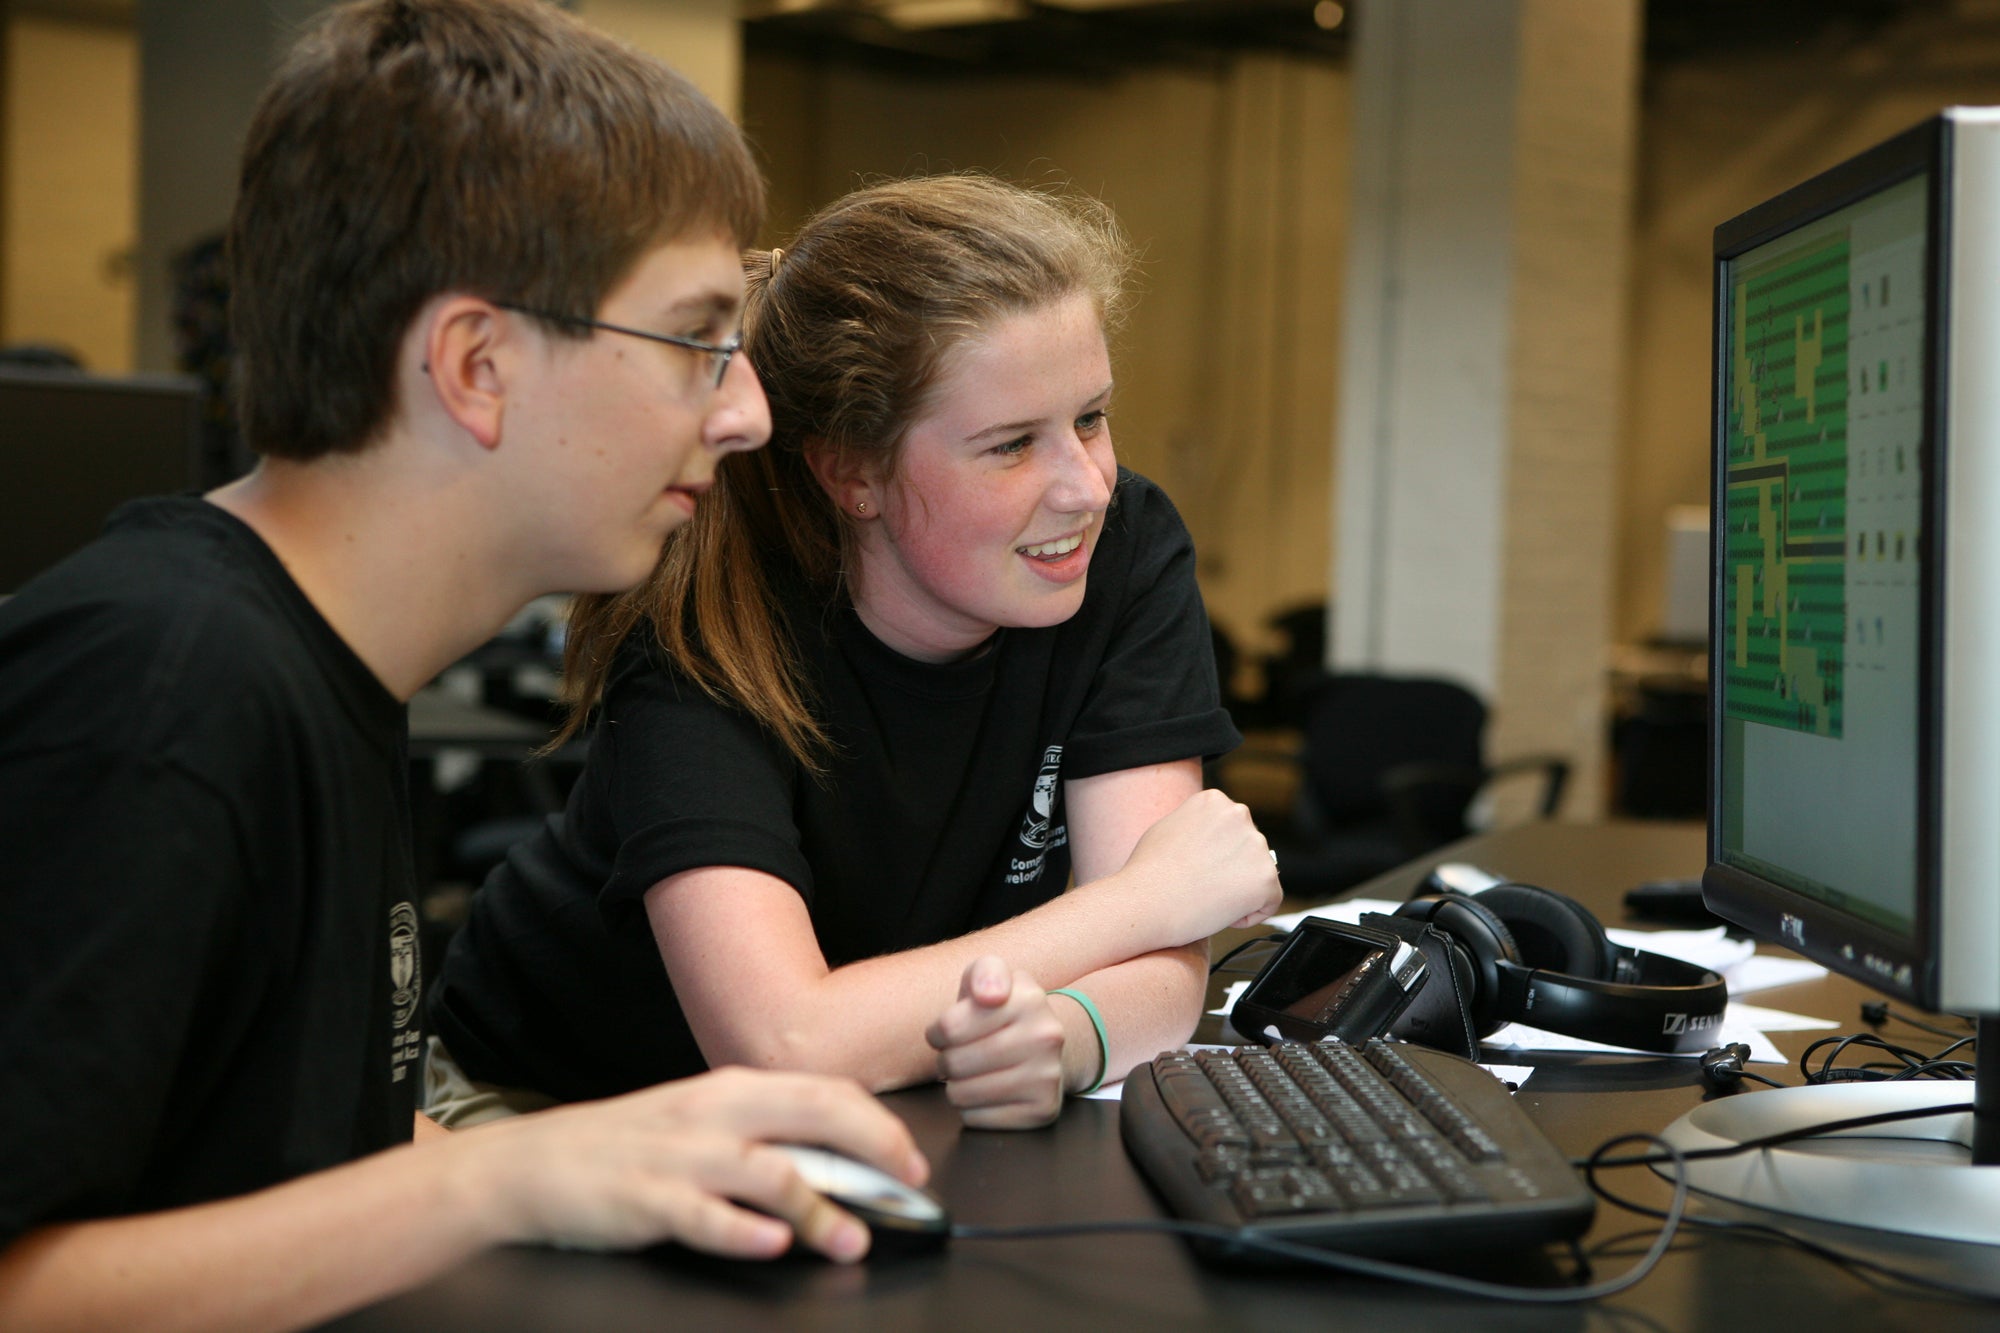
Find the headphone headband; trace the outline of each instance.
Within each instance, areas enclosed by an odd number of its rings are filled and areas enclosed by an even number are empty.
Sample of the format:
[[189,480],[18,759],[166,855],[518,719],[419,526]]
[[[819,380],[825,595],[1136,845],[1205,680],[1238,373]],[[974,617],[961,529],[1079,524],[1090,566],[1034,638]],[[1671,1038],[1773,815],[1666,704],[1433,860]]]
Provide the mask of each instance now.
[[1717,973],[1682,960],[1629,948],[1616,950],[1620,976],[1634,976],[1633,981],[1604,981],[1499,961],[1495,1017],[1621,1047],[1665,1053],[1700,1051],[1715,1045],[1727,1001],[1727,986]]
[[[1728,999],[1727,985],[1717,973],[1686,961],[1613,944],[1585,907],[1558,893],[1528,885],[1507,883],[1471,896],[1451,890],[1406,901],[1390,918],[1406,926],[1422,922],[1443,935],[1436,947],[1459,958],[1469,991],[1471,1020],[1482,1037],[1511,1021],[1624,1048],[1663,1053],[1700,1052],[1715,1044]],[[1449,1028],[1447,1008],[1420,1000],[1397,1025],[1402,1036],[1429,1041]]]

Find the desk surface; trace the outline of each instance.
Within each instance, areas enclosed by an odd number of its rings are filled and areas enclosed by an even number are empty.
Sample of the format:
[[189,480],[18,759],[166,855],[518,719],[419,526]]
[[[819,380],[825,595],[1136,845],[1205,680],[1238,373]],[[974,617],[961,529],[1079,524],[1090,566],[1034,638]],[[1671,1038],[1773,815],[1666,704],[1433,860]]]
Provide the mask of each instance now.
[[[1685,1234],[1654,1275],[1616,1298],[1581,1307],[1515,1307],[1431,1294],[1328,1274],[1240,1274],[1203,1266],[1174,1238],[1150,1235],[1028,1241],[959,1241],[945,1254],[846,1270],[807,1259],[735,1264],[668,1249],[641,1256],[599,1256],[522,1249],[484,1255],[425,1287],[341,1321],[348,1330],[636,1330],[779,1327],[830,1330],[1004,1329],[1024,1333],[1054,1329],[1477,1328],[1644,1330],[1707,1330],[1769,1319],[1790,1327],[1942,1330],[2000,1325],[2000,1310],[1890,1295],[1786,1246],[1745,1238]],[[1160,1209],[1122,1151],[1115,1102],[1078,1101],[1048,1130],[1017,1134],[962,1131],[939,1091],[924,1088],[889,1097],[934,1163],[936,1185],[960,1222],[994,1224],[1160,1216]],[[1402,897],[1432,862],[1457,858],[1566,892],[1617,924],[1621,890],[1647,878],[1698,873],[1704,857],[1701,833],[1691,826],[1542,824],[1470,840],[1356,890],[1365,896]],[[1540,1067],[1518,1097],[1562,1149],[1579,1156],[1619,1132],[1661,1128],[1702,1096],[1691,1061],[1648,1057],[1567,1057]],[[1654,1223],[1602,1204],[1586,1243],[1601,1278],[1621,1271],[1655,1234]],[[1760,994],[1760,1002],[1857,1023],[1861,987],[1836,978]],[[1633,1194],[1661,1203],[1666,1193],[1631,1170]],[[1779,1045],[1794,1057],[1810,1035],[1779,1034]],[[1531,1256],[1522,1273],[1554,1271]]]

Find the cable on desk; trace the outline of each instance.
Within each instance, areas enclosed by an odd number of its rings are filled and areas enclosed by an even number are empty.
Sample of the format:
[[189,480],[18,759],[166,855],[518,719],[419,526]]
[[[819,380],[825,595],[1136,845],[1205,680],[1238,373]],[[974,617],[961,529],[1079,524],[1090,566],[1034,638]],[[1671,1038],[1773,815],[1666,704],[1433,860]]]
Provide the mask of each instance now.
[[[1685,1169],[1675,1172],[1674,1192],[1658,1236],[1646,1252],[1626,1271],[1605,1281],[1565,1288],[1532,1288],[1482,1281],[1372,1258],[1332,1251],[1219,1225],[1158,1218],[997,1227],[957,1224],[951,1230],[953,1239],[974,1240],[1033,1239],[1116,1233],[1163,1233],[1218,1242],[1316,1266],[1432,1290],[1524,1304],[1572,1304],[1604,1298],[1626,1290],[1650,1274],[1670,1246],[1685,1209],[1687,1190]],[[1680,1159],[1680,1150],[1651,1134],[1630,1134],[1609,1141],[1599,1152],[1626,1142],[1643,1141],[1659,1145],[1669,1159]]]
[[1753,1054],[1747,1043],[1733,1042],[1720,1047],[1712,1048],[1700,1057],[1699,1066],[1703,1082],[1718,1091],[1733,1092],[1738,1090],[1737,1085],[1746,1080],[1772,1088],[1781,1088],[1785,1085],[1745,1067]]
[[[1868,1000],[1861,1004],[1861,1015],[1863,1020],[1877,1027],[1890,1019],[1948,1039],[1956,1039],[1965,1034],[1960,1031],[1954,1031],[1892,1008],[1886,1000]],[[1970,1022],[1961,1016],[1961,1022]]]
[[[1571,1165],[1588,1172],[1593,1168],[1609,1168],[1660,1164],[1671,1160],[1677,1164],[1728,1157],[1776,1146],[1797,1140],[1883,1124],[1973,1111],[1973,1104],[1968,1102],[1931,1107],[1907,1108],[1830,1121],[1747,1140],[1721,1147],[1688,1151],[1674,1150],[1670,1156],[1649,1155],[1608,1158],[1601,1156],[1608,1145],[1602,1145],[1586,1158],[1572,1160]],[[1608,1143],[1616,1144],[1637,1136],[1623,1136]]]
[[[1825,1037],[1812,1042],[1798,1058],[1801,1081],[1808,1086],[1845,1082],[1901,1081],[1920,1078],[1969,1081],[1976,1070],[1972,1060],[1952,1058],[1967,1046],[1976,1046],[1976,1037],[1927,1028],[1955,1040],[1940,1052],[1930,1053],[1890,1042],[1870,1032]],[[1703,1082],[1720,1091],[1735,1092],[1741,1082],[1752,1081],[1774,1089],[1786,1086],[1746,1067],[1751,1055],[1749,1045],[1738,1042],[1712,1048],[1699,1058]],[[1843,1066],[1837,1063],[1852,1048],[1882,1052],[1894,1058]],[[1824,1049],[1825,1053],[1816,1069],[1812,1059]]]
[[[1801,1054],[1798,1062],[1802,1078],[1808,1085],[1847,1081],[1896,1081],[1917,1078],[1936,1078],[1968,1081],[1974,1076],[1973,1062],[1951,1058],[1959,1051],[1976,1043],[1976,1036],[1960,1036],[1940,1052],[1930,1053],[1888,1041],[1870,1032],[1820,1038],[1809,1045]],[[1852,1047],[1883,1052],[1894,1057],[1893,1061],[1872,1061],[1857,1066],[1837,1067],[1836,1062]],[[1827,1050],[1816,1071],[1811,1065],[1812,1057],[1823,1049]]]
[[[1664,1220],[1663,1235],[1681,1225],[1705,1231],[1741,1233],[1785,1242],[1812,1256],[1832,1263],[1873,1284],[1880,1278],[1916,1289],[1984,1303],[2000,1299],[1995,1293],[1959,1285],[1840,1250],[1766,1222],[1684,1215],[1685,1178],[1687,1162],[1727,1157],[1850,1129],[1971,1111],[1971,1102],[1954,1105],[1900,1110],[1831,1121],[1718,1148],[1623,1157],[1605,1157],[1607,1150],[1626,1139],[1610,1140],[1587,1157],[1576,1162],[1592,1191],[1607,1203],[1637,1215]],[[1675,1194],[1665,1212],[1624,1198],[1605,1185],[1595,1173],[1603,1169],[1661,1164],[1671,1160],[1675,1166]]]

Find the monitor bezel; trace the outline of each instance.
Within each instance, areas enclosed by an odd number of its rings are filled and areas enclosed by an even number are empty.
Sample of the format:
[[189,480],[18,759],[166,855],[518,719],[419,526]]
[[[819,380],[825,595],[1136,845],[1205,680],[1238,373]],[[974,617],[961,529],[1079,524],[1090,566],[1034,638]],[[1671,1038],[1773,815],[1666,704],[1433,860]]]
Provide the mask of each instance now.
[[1950,236],[1949,121],[1941,115],[1914,127],[1721,224],[1715,229],[1712,276],[1713,336],[1711,443],[1711,514],[1726,513],[1727,404],[1722,393],[1729,354],[1728,264],[1751,250],[1914,177],[1928,173],[1925,278],[1926,301],[1923,437],[1918,443],[1921,495],[1917,732],[1916,900],[1912,932],[1906,937],[1808,895],[1722,860],[1723,743],[1722,670],[1726,649],[1724,596],[1726,523],[1711,521],[1708,855],[1702,890],[1710,909],[1738,926],[1886,993],[1935,1009],[1939,993],[1941,746],[1939,727],[1943,672],[1941,622],[1944,534],[1945,423]]

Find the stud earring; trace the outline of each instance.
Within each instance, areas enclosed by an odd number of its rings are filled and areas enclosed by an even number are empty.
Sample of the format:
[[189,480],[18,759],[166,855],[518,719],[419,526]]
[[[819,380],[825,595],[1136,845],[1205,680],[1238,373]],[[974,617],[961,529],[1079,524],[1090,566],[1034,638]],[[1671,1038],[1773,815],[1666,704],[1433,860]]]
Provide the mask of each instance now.
[[866,501],[857,502],[856,511],[857,515],[866,514],[868,509],[868,505]]

